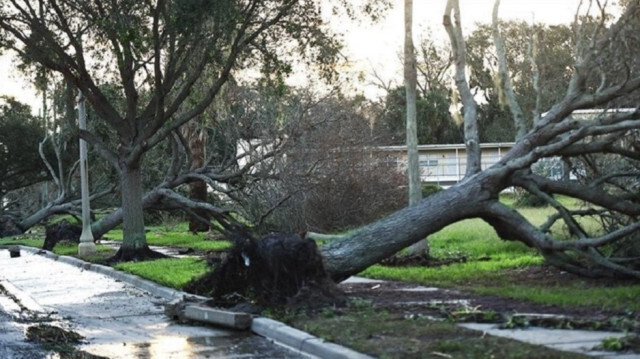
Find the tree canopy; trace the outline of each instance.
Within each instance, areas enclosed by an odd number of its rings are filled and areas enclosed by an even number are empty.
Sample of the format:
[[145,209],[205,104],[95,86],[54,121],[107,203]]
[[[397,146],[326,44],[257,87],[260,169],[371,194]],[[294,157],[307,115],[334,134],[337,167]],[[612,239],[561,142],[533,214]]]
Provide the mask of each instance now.
[[[9,97],[0,97],[0,169],[0,199],[8,192],[16,189],[25,187],[41,181],[46,177],[44,164],[38,152],[39,143],[44,137],[44,123],[41,119],[32,115],[29,106]],[[0,200],[0,209],[3,204]]]
[[[9,3],[0,8],[0,46],[14,50],[28,63],[34,63],[59,74],[83,93],[97,115],[116,134],[117,144],[112,146],[94,133],[84,131],[79,134],[119,171],[122,200],[122,213],[119,217],[124,220],[124,243],[118,256],[128,259],[148,252],[144,237],[142,173],[142,156],[153,147],[175,135],[178,128],[205,111],[234,73],[249,68],[259,67],[268,81],[278,81],[291,69],[292,53],[300,54],[330,77],[341,45],[322,26],[320,4],[314,2],[253,0],[249,1],[209,0],[140,2],[136,1],[21,0]],[[112,83],[124,99],[122,107],[112,102],[101,85]],[[190,96],[197,90],[198,96]]]

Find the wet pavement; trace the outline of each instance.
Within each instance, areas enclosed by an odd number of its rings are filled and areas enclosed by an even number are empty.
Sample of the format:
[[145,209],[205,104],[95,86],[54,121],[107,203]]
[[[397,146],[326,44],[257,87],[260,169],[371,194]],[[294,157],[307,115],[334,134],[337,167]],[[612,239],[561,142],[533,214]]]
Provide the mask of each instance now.
[[3,306],[12,304],[10,299],[0,293],[0,325],[0,358],[7,359],[35,359],[46,358],[50,353],[42,349],[40,346],[33,343],[24,341],[24,334],[25,326],[15,321],[11,314],[3,310]]
[[[112,358],[305,358],[303,354],[278,345],[262,337],[249,333],[202,326],[179,324],[172,321],[164,314],[164,306],[168,300],[151,294],[135,287],[107,276],[24,251],[19,258],[10,258],[8,251],[0,250],[0,282],[15,298],[4,295],[0,301],[0,334],[0,358],[29,358],[29,351],[39,349],[24,340],[24,325],[19,324],[21,311],[16,302],[42,317],[50,317],[63,327],[71,329],[84,337],[86,342],[76,347],[91,354]],[[35,358],[43,358],[43,353],[34,352]]]

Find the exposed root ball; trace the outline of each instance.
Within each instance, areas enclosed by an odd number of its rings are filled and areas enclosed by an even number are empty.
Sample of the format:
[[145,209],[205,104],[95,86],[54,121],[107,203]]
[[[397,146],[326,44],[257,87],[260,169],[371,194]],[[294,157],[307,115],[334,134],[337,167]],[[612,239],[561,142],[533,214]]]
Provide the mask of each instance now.
[[44,243],[42,249],[51,251],[57,243],[63,241],[67,241],[71,242],[78,243],[82,232],[82,228],[78,225],[70,224],[65,218],[59,222],[55,224],[46,227],[46,235]]
[[190,284],[187,289],[195,293],[212,296],[216,304],[230,306],[244,300],[255,301],[258,305],[273,306],[313,307],[331,304],[339,304],[344,301],[344,296],[331,280],[325,271],[322,258],[315,243],[311,240],[302,238],[294,234],[274,233],[260,239],[245,238],[235,241],[235,245],[221,264],[203,278]]

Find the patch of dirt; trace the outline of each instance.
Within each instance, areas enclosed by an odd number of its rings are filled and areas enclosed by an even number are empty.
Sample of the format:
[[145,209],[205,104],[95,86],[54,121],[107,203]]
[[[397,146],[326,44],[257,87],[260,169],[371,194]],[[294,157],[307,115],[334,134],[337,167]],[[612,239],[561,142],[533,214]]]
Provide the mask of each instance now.
[[435,258],[428,255],[397,255],[385,259],[380,262],[381,265],[395,267],[415,266],[428,267],[437,267],[457,263],[463,263],[467,261],[467,257],[464,256],[440,259],[441,258]]
[[[421,289],[418,284],[395,281],[386,281],[381,283],[342,283],[338,285],[349,297],[372,302],[372,306],[394,313],[413,315],[447,316],[454,312],[491,312],[498,313],[503,321],[517,313],[553,314],[591,323],[602,322],[607,322],[612,318],[623,319],[629,323],[625,328],[639,331],[638,325],[640,321],[640,313],[632,313],[608,310],[591,307],[566,306],[542,304],[496,296],[476,294],[470,290],[441,288],[437,289]],[[525,286],[530,285],[560,286],[582,281],[588,286],[599,287],[632,284],[631,280],[591,279],[585,279],[558,270],[553,267],[543,265],[507,270],[507,277],[514,283]],[[540,320],[541,326],[545,322]]]

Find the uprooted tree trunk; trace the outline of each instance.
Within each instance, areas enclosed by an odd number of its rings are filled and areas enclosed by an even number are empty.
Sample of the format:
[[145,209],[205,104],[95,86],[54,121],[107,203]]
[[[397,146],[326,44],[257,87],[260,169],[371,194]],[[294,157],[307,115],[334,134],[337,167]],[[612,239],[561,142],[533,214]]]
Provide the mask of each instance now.
[[79,243],[82,230],[81,226],[77,225],[70,224],[65,218],[63,220],[57,223],[47,226],[45,232],[46,234],[42,249],[52,251],[55,245],[63,241],[75,243]]
[[[188,149],[190,153],[189,157],[191,162],[189,167],[191,171],[201,168],[205,165],[205,149],[204,132],[199,127],[196,120],[192,120],[181,128],[182,134],[188,143]],[[195,179],[189,183],[189,198],[193,200],[206,202],[208,198],[207,185],[203,180]],[[209,214],[203,210],[195,210],[194,215],[190,216],[189,223],[189,231],[195,233],[208,231],[210,227],[203,221],[198,218],[207,219]]]
[[[637,34],[640,6],[638,0],[631,1],[617,23],[606,28],[603,21],[598,28],[598,39],[579,39],[576,46],[579,54],[565,97],[536,122],[536,126],[518,139],[513,148],[495,165],[484,170],[480,169],[480,152],[477,140],[477,118],[475,114],[475,100],[471,94],[465,73],[465,53],[458,0],[449,0],[443,22],[450,36],[456,67],[456,83],[464,105],[466,142],[468,155],[466,176],[462,182],[374,223],[344,236],[338,236],[320,249],[332,279],[340,280],[357,273],[448,225],[466,218],[482,218],[493,227],[502,239],[519,241],[538,250],[549,263],[567,271],[586,276],[616,276],[640,278],[640,255],[637,232],[640,228],[640,199],[637,194],[637,179],[640,175],[640,147],[637,142],[640,125],[640,108],[614,111],[615,102],[634,101],[640,89],[640,72],[631,48],[637,49],[640,44]],[[499,192],[510,187],[520,188],[545,200],[557,212],[545,223],[536,227],[515,210],[499,202]],[[565,176],[553,179],[533,174],[531,168],[539,160],[561,157],[571,162],[579,180],[571,180]],[[585,202],[585,208],[569,208],[553,198],[554,193],[568,196]],[[592,216],[603,222],[608,219],[609,226],[590,228],[581,223],[581,217]],[[578,119],[571,116],[576,109],[597,109],[590,118]],[[550,226],[561,221],[568,230],[566,234],[553,233]],[[635,248],[635,252],[619,251],[620,244]],[[516,107],[511,111],[519,122],[521,115]],[[612,68],[602,68],[607,62]],[[507,96],[513,96],[513,91],[507,91]],[[505,66],[500,69],[506,75]]]

